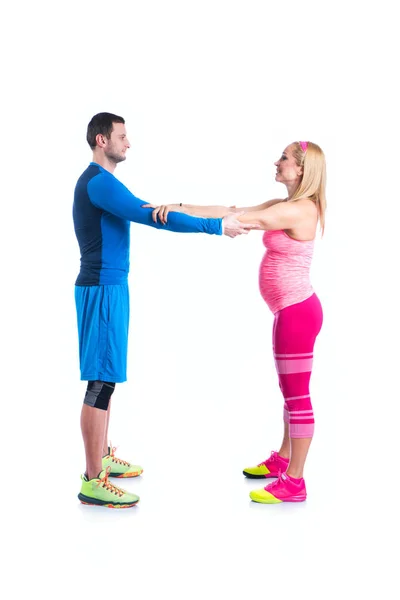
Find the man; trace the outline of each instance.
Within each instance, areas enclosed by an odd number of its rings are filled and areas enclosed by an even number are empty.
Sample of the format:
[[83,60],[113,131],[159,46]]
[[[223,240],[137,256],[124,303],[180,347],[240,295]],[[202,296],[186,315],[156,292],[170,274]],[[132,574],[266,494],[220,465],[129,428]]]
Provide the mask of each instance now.
[[78,325],[81,379],[88,382],[81,415],[81,427],[86,457],[86,471],[82,478],[82,488],[78,497],[82,503],[118,508],[132,507],[140,498],[112,484],[108,477],[135,477],[142,473],[142,468],[115,457],[114,450],[107,445],[110,413],[110,402],[116,383],[126,382],[126,371],[129,317],[129,294],[128,285],[130,234],[130,221],[161,229],[185,233],[225,234],[231,237],[248,232],[253,226],[241,224],[234,213],[221,219],[196,218],[180,213],[170,213],[167,225],[153,222],[151,209],[143,209],[144,202],[133,195],[113,174],[118,163],[125,160],[129,144],[123,118],[109,113],[99,113],[92,118],[87,128],[87,140],[93,152],[93,160],[78,180],[75,190],[73,210],[74,227],[81,253],[81,269],[76,281],[75,291]]

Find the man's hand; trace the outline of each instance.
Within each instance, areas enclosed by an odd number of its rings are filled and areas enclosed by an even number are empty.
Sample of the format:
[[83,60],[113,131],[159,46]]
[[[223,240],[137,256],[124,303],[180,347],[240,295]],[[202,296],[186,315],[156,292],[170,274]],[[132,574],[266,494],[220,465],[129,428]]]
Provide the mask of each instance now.
[[142,208],[152,208],[154,209],[152,213],[152,218],[155,223],[157,222],[157,216],[162,224],[167,224],[167,216],[170,211],[177,212],[183,212],[183,208],[179,204],[175,204],[163,205],[158,206],[151,204],[142,205]]
[[259,229],[259,226],[255,224],[245,224],[240,222],[237,217],[245,213],[245,211],[241,211],[243,212],[230,213],[222,219],[223,227],[223,234],[229,237],[233,238],[239,235],[244,234],[248,234],[250,230],[255,229]]

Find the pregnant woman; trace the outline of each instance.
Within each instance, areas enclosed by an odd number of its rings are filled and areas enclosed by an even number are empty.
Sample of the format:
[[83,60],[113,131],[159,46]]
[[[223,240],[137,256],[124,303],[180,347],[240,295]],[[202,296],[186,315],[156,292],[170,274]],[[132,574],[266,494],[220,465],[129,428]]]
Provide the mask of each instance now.
[[252,501],[268,504],[284,502],[300,502],[306,499],[306,488],[303,473],[305,462],[314,432],[314,417],[309,387],[313,360],[314,344],[322,325],[323,318],[321,304],[310,282],[310,270],[318,221],[323,233],[324,227],[326,203],[325,193],[326,177],[325,157],[319,146],[310,142],[294,142],[285,148],[280,158],[276,163],[276,181],[285,184],[288,197],[269,201],[257,206],[234,209],[221,206],[196,206],[183,204],[154,207],[153,219],[166,223],[169,211],[184,212],[191,215],[213,218],[223,217],[233,210],[242,214],[238,216],[239,222],[254,224],[265,231],[263,240],[266,250],[260,266],[259,279],[261,295],[274,315],[273,334],[273,352],[281,390],[284,401],[284,431],[282,443],[278,451],[273,451],[270,457],[253,467],[246,468],[243,472],[246,477],[258,479],[276,478],[262,489],[250,492]]

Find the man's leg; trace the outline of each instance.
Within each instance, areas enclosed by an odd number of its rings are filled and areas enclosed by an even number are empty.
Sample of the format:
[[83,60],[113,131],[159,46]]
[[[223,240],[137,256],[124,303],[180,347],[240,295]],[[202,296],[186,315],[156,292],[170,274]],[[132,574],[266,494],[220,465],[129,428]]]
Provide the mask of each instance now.
[[105,427],[107,418],[107,412],[84,404],[82,408],[81,417],[81,429],[85,448],[86,460],[86,473],[88,479],[92,479],[97,478],[102,469],[103,444]]
[[116,447],[108,446],[108,428],[110,416],[110,410],[111,400],[110,398],[105,424],[105,431],[102,448],[102,468],[105,469],[110,467],[109,477],[127,478],[136,477],[142,474],[143,470],[141,466],[140,466],[119,458],[115,456]]
[[[96,505],[112,508],[127,508],[133,506],[139,501],[139,497],[120,488],[111,483],[108,478],[111,471],[110,465],[104,464],[103,452],[107,431],[109,415],[109,404],[116,380],[121,382],[126,380],[126,362],[127,330],[129,313],[125,311],[125,321],[114,317],[119,315],[118,311],[124,303],[124,299],[119,296],[127,291],[127,286],[114,286],[76,286],[75,293],[78,322],[80,368],[82,380],[88,380],[88,385],[81,414],[81,429],[86,453],[86,474],[81,476],[82,482],[78,498],[83,504]],[[88,373],[97,375],[87,378]]]
[[108,417],[108,412],[110,400],[115,387],[115,383],[98,381],[89,381],[81,414],[81,429],[84,442],[86,458],[86,473],[88,479],[97,478],[103,469],[102,465],[103,449]]
[[82,487],[78,497],[83,504],[106,506],[110,508],[127,508],[133,506],[139,501],[139,497],[124,490],[110,483],[108,479],[110,472],[110,467],[104,468],[103,464],[103,446],[106,427],[109,402],[115,387],[114,383],[99,381],[89,381],[81,416],[81,426],[86,456],[86,475],[82,477]]
[[109,439],[108,434],[110,415],[111,401],[111,397],[110,399],[106,415],[105,431],[104,435],[102,452],[102,456],[106,456],[109,452],[109,448],[108,443]]

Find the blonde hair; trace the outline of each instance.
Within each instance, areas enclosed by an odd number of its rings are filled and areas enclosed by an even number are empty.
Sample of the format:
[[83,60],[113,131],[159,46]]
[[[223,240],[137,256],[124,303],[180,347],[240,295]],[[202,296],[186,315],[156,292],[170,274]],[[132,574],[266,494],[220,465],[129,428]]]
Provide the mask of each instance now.
[[306,151],[304,152],[299,142],[292,143],[292,152],[298,166],[303,167],[303,176],[301,181],[291,200],[296,200],[306,197],[312,200],[316,203],[318,211],[321,230],[323,235],[325,224],[326,198],[325,192],[326,186],[326,165],[324,153],[319,146],[309,141]]

